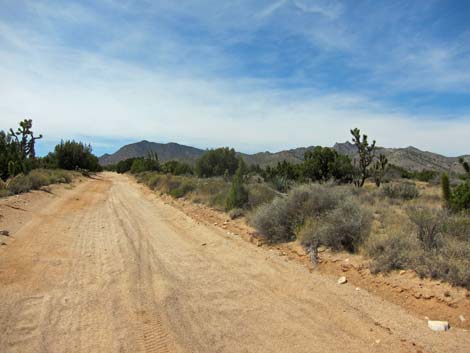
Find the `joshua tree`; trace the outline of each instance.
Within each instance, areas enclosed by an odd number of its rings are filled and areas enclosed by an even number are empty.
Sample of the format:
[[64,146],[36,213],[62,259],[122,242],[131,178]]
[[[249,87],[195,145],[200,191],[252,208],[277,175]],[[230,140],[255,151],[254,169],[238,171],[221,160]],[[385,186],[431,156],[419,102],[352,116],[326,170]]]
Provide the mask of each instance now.
[[378,159],[375,162],[372,167],[372,173],[377,187],[380,187],[383,178],[387,169],[388,165],[388,160],[385,156],[384,154],[380,154]]
[[23,161],[29,158],[34,161],[35,157],[35,141],[42,138],[42,134],[35,138],[32,128],[32,119],[25,119],[19,123],[20,126],[15,133],[14,129],[10,129],[10,133],[15,139],[19,147],[21,158]]
[[367,135],[363,134],[361,139],[360,131],[357,127],[351,130],[352,137],[353,136],[352,140],[356,146],[358,150],[359,158],[359,167],[358,165],[359,173],[359,179],[356,183],[357,186],[361,187],[364,185],[365,181],[369,175],[368,167],[372,162],[374,158],[375,147],[376,141],[374,140],[369,146]]

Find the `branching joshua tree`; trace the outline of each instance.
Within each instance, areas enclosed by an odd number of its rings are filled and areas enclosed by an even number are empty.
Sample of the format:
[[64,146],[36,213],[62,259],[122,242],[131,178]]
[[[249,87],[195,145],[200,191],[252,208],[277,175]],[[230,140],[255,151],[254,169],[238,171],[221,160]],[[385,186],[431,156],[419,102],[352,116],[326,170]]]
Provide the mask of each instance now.
[[357,127],[351,130],[352,137],[353,136],[352,140],[356,146],[358,150],[359,159],[358,162],[359,179],[354,183],[361,188],[364,185],[365,181],[369,175],[368,167],[372,162],[374,158],[375,148],[376,141],[374,140],[369,146],[367,135],[363,134],[361,139],[360,131]]
[[15,133],[14,129],[10,129],[10,133],[15,139],[19,147],[21,158],[23,161],[29,158],[29,159],[34,160],[35,158],[35,141],[42,138],[42,134],[35,138],[32,128],[32,119],[25,119],[19,123],[20,126]]

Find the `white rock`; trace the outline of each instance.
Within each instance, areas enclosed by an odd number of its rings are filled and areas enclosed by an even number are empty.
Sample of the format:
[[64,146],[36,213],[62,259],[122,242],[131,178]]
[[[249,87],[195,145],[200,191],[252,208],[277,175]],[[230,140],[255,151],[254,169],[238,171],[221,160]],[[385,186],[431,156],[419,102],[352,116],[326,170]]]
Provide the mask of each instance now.
[[337,282],[339,284],[343,284],[347,283],[347,280],[345,276],[343,276],[339,278]]
[[461,322],[462,322],[466,321],[465,317],[462,315],[460,315],[459,318]]
[[428,322],[428,326],[431,330],[436,331],[446,331],[449,329],[449,325],[448,321],[439,321],[429,320]]

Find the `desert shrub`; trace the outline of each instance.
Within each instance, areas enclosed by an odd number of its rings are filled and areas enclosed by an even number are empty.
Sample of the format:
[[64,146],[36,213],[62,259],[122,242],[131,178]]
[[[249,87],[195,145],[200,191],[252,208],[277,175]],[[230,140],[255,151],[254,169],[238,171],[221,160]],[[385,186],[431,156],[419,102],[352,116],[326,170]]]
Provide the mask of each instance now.
[[452,284],[470,288],[470,243],[467,241],[462,241],[450,238],[446,239],[445,243],[441,251],[442,255],[440,258],[443,263],[438,267],[442,270],[437,276],[444,279]]
[[303,222],[307,217],[318,216],[337,207],[339,203],[343,201],[347,195],[347,190],[345,189],[328,185],[311,184],[309,185],[302,185],[295,188],[288,194],[288,201],[289,209],[296,214],[300,221]]
[[195,193],[200,200],[205,203],[212,207],[216,208],[220,210],[225,210],[226,200],[231,186],[229,182],[226,181],[222,178],[215,178],[199,179],[198,184],[197,190],[195,190]]
[[422,206],[415,206],[407,209],[407,213],[411,221],[416,227],[417,237],[427,251],[428,250],[438,248],[443,228],[447,215],[447,213],[439,209]]
[[314,221],[306,224],[302,231],[302,243],[309,245],[314,244],[327,246],[335,250],[344,250],[352,252],[356,251],[370,232],[370,228],[372,217],[370,211],[361,206],[359,203],[351,198],[347,198],[330,211],[327,211],[323,216],[319,217]]
[[64,183],[71,183],[73,179],[71,172],[70,172],[63,170],[57,169],[53,169],[55,170],[49,170],[49,184]]
[[147,179],[146,183],[149,188],[152,189],[152,190],[157,188],[161,179],[161,175],[157,174],[150,174]]
[[130,171],[131,168],[133,163],[136,158],[130,158],[118,162],[116,165],[116,172],[121,174]]
[[254,209],[263,204],[271,202],[278,194],[274,189],[265,184],[255,183],[256,184],[247,185],[248,193],[248,208]]
[[372,273],[385,272],[413,267],[413,261],[423,252],[418,241],[414,235],[399,232],[386,235],[376,234],[369,237],[364,246],[367,254],[372,258],[371,269]]
[[166,162],[161,165],[161,169],[163,173],[169,173],[175,175],[186,175],[193,174],[193,169],[189,164],[181,162],[175,160],[171,160]]
[[394,199],[398,199],[409,200],[419,197],[419,192],[415,184],[411,183],[391,183],[383,186],[382,191],[383,195],[390,198]]
[[10,192],[14,194],[18,194],[26,192],[32,189],[32,183],[30,179],[27,175],[21,174],[19,174],[8,181],[8,188]]
[[188,182],[187,181],[183,181],[179,186],[170,190],[169,193],[172,197],[176,198],[180,198],[186,195],[193,190],[194,190],[194,186]]
[[260,206],[251,217],[250,220],[251,224],[263,235],[271,242],[279,242],[293,240],[295,237],[295,218],[293,212],[289,210],[288,203],[286,198],[276,197],[271,203]]
[[27,177],[30,179],[31,184],[31,188],[36,190],[51,183],[51,179],[47,172],[43,170],[34,170],[29,173]]
[[0,190],[6,190],[7,186],[7,185],[1,178],[0,180]]
[[239,218],[244,216],[244,210],[240,208],[234,208],[228,212],[229,217],[233,220],[234,219]]
[[7,189],[1,189],[0,192],[0,198],[10,196],[12,195],[11,191]]
[[273,176],[270,180],[270,182],[273,188],[279,192],[286,193],[294,184],[293,180],[291,180],[285,177],[276,175],[277,176]]
[[458,186],[452,191],[450,198],[450,205],[453,210],[458,211],[470,209],[470,181],[466,181]]
[[344,199],[346,195],[345,189],[337,188],[327,185],[310,184],[312,185],[302,185],[290,191],[287,197],[276,197],[271,203],[260,206],[254,213],[251,218],[251,222],[259,232],[265,236],[270,242],[288,241],[294,239],[297,231],[299,231],[304,222],[310,218],[319,216],[337,207]]
[[470,242],[470,218],[468,214],[464,213],[457,213],[449,216],[445,221],[442,228],[442,232],[447,235],[454,238]]

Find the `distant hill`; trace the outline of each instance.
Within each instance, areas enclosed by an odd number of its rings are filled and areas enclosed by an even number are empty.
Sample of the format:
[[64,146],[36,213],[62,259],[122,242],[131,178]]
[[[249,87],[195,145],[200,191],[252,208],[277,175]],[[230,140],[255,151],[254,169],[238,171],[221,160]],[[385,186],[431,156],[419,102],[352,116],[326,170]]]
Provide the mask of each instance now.
[[[146,141],[145,140],[135,143],[126,145],[122,147],[116,152],[112,154],[105,154],[98,159],[102,165],[114,164],[120,161],[128,158],[145,156],[150,152],[156,152],[160,161],[175,160],[183,161],[193,165],[199,157],[205,152],[205,150],[176,143],[170,143],[164,144]],[[419,171],[425,169],[437,171],[464,172],[458,162],[458,157],[448,157],[434,153],[420,150],[411,146],[404,148],[385,148],[379,147],[377,153],[382,153],[386,155],[390,163],[404,168],[408,170]],[[269,165],[274,165],[278,162],[285,160],[294,163],[300,163],[303,159],[304,153],[308,150],[314,148],[314,145],[309,147],[302,147],[273,153],[271,152],[262,152],[251,154],[239,153],[244,159],[247,164],[258,164],[262,167]],[[333,147],[337,152],[354,158],[357,154],[355,146],[349,142],[336,143]],[[470,162],[470,156],[463,156],[466,160]]]
[[117,163],[122,160],[130,158],[141,157],[145,156],[150,152],[156,152],[160,161],[175,160],[183,161],[192,164],[204,153],[204,150],[189,146],[182,145],[174,143],[161,144],[144,140],[139,142],[123,146],[116,152],[112,154],[106,154],[100,157],[99,160],[101,165],[108,165]]

